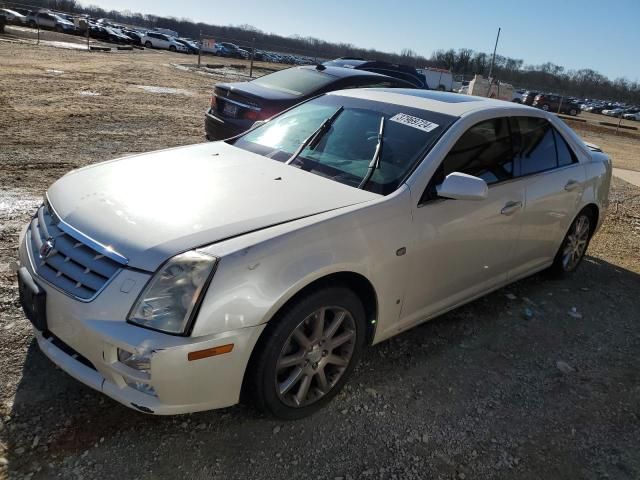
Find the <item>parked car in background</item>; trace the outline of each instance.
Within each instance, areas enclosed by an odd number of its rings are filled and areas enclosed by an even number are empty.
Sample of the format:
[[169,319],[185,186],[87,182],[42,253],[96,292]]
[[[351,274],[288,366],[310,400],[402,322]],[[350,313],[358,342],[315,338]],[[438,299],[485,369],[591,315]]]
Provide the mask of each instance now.
[[151,32],[150,31],[145,34],[141,40],[143,45],[147,48],[152,48],[168,50],[174,52],[178,52],[187,53],[187,48],[173,37],[161,33]]
[[58,15],[48,11],[40,11],[38,12],[31,12],[26,18],[27,23],[30,27],[35,28],[38,26],[41,28],[54,30],[60,33],[75,33],[76,29],[75,24]]
[[226,42],[216,42],[216,55],[229,58],[248,59],[250,54],[236,45],[232,43]]
[[400,79],[410,83],[417,88],[425,88],[425,84],[424,77],[413,67],[407,65],[393,64],[387,62],[375,61],[369,61],[361,58],[344,57],[322,63],[326,66],[348,68],[372,72]]
[[531,106],[535,99],[535,97],[540,93],[536,91],[526,91],[523,95],[521,99],[521,104]]
[[8,24],[19,25],[27,25],[27,20],[26,16],[14,10],[10,9],[2,8],[4,9],[0,9],[0,15],[4,15],[3,16]]
[[131,44],[136,45],[142,45],[142,39],[144,35],[143,33],[135,30],[127,29],[122,29],[121,32],[131,39]]
[[545,111],[549,111],[555,113],[565,113],[574,116],[578,115],[581,111],[579,105],[568,98],[553,94],[538,94],[535,98],[532,105],[534,107],[539,108]]
[[615,107],[617,108],[603,109],[601,112],[603,115],[613,117],[619,118],[625,111],[625,108],[619,107]]
[[633,120],[637,121],[640,120],[640,111],[636,111],[635,113],[627,113],[623,114],[623,118],[629,120]]
[[518,103],[522,103],[523,98],[527,92],[527,91],[523,89],[513,90],[512,100],[513,102]]
[[329,91],[351,88],[379,87],[388,88],[414,88],[412,84],[400,79],[376,73],[341,67],[319,65],[294,67],[269,74],[248,82],[226,83],[216,84],[211,99],[211,105],[205,114],[205,135],[208,140],[220,140],[235,136],[251,128],[255,122],[265,120],[307,99]]
[[176,42],[178,42],[184,46],[187,50],[186,53],[191,54],[198,54],[200,49],[199,48],[196,44],[195,42],[185,39],[179,38],[175,38]]
[[[338,394],[356,367],[364,349],[527,276],[546,269],[568,277],[579,267],[592,237],[605,219],[611,176],[611,160],[599,149],[587,146],[561,119],[541,111],[483,98],[417,89],[351,89],[312,98],[234,140],[180,147],[92,165],[70,172],[52,185],[19,239],[17,280],[20,301],[41,352],[71,376],[136,411],[161,416],[228,407],[246,397],[265,412],[283,419],[302,418],[320,409]],[[385,369],[404,367],[396,361]]]

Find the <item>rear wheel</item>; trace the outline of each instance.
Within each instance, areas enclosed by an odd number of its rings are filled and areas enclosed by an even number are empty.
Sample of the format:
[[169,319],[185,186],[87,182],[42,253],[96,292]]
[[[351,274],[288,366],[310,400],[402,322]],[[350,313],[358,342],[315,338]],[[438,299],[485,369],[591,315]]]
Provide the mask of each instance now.
[[169,48],[170,51],[172,52],[176,52],[176,47],[174,45],[170,45]]
[[591,236],[593,219],[587,210],[582,210],[575,219],[565,237],[556,255],[551,268],[552,273],[560,275],[575,271],[582,260],[587,249]]
[[144,45],[145,45],[146,48],[152,48],[152,43],[150,41],[146,41]]
[[439,91],[445,91],[445,89],[444,85],[439,85],[437,89]]
[[33,28],[37,28],[37,25],[35,21],[30,19],[28,23],[29,27]]
[[575,108],[571,108],[569,111],[569,114],[572,116],[577,116],[577,112],[578,113],[576,109]]
[[352,372],[359,359],[365,338],[365,313],[359,298],[350,290],[344,287],[337,286],[319,289],[303,297],[285,309],[281,315],[270,324],[252,362],[249,384],[255,402],[259,408],[283,419],[296,419],[312,414],[331,400],[340,390]]
[[63,29],[62,26],[58,25],[55,26],[55,31],[59,33],[63,33]]

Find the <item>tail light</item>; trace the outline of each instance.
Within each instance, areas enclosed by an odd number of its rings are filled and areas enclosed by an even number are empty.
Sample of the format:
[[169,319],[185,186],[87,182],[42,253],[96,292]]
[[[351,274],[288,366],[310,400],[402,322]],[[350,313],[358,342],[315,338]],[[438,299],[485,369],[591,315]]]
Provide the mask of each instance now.
[[260,109],[262,110],[255,110],[249,109],[243,114],[244,118],[255,121],[262,120],[267,120],[278,112],[272,109],[264,108]]
[[211,99],[211,110],[214,110],[214,112],[217,108],[217,98],[216,94],[212,94]]
[[262,113],[263,112],[250,109],[249,109],[245,112],[244,116],[246,119],[255,121],[263,119],[262,118]]

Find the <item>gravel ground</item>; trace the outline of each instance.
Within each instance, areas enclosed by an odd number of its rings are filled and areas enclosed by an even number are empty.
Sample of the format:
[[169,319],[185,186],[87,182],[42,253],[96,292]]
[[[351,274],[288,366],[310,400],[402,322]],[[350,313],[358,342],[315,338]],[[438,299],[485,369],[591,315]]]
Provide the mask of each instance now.
[[[640,300],[640,189],[616,179],[611,192],[612,207],[581,268],[567,280],[553,280],[538,274],[367,350],[349,385],[328,407],[309,419],[282,423],[244,406],[177,417],[154,417],[135,412],[82,385],[58,369],[40,353],[17,302],[17,287],[11,269],[19,233],[50,182],[71,168],[127,153],[196,142],[202,140],[202,117],[213,77],[171,67],[183,57],[153,52],[105,55],[26,46],[0,44],[0,257],[0,478],[204,478],[421,479],[425,478],[640,479]],[[191,94],[153,94],[135,86],[145,85],[184,89]],[[615,145],[617,138],[601,132],[600,146]],[[629,146],[640,158],[640,141]],[[96,92],[100,96],[80,95],[80,91]]]

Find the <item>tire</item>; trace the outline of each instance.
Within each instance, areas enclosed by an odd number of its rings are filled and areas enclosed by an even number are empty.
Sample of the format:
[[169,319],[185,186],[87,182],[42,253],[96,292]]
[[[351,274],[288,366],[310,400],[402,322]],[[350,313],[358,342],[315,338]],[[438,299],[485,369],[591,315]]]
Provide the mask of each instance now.
[[594,221],[593,217],[588,210],[582,210],[576,217],[572,223],[558,251],[550,268],[550,272],[556,276],[561,276],[575,271],[581,262],[588,247],[594,227],[593,223]]
[[151,42],[150,41],[146,41],[144,45],[147,48],[152,48],[153,46]]
[[176,47],[174,45],[170,45],[169,47],[169,51],[173,52],[174,54],[176,51]]
[[35,21],[34,20],[30,20],[28,23],[28,26],[31,28],[37,28],[37,25]]
[[445,89],[444,85],[439,85],[437,89],[439,91],[445,91]]
[[578,113],[576,109],[573,108],[569,110],[569,114],[572,116],[577,116]]
[[284,308],[271,322],[261,338],[248,368],[249,376],[247,386],[251,399],[259,409],[282,419],[291,420],[305,417],[314,413],[328,403],[341,389],[358,363],[365,341],[365,311],[359,298],[348,288],[341,286],[322,287],[303,296]]
[[55,27],[55,31],[58,33],[63,33],[63,29],[60,25],[56,25]]
[[550,109],[549,105],[547,104],[543,104],[541,108],[544,111],[549,111]]

